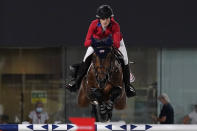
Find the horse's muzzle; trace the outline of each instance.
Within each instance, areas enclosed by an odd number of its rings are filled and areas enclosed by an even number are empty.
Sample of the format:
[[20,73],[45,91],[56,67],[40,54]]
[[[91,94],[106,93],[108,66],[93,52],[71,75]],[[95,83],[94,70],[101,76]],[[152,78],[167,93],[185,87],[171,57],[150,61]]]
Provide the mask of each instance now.
[[105,88],[107,82],[108,76],[106,74],[102,79],[98,80],[100,88]]
[[101,87],[102,89],[105,88],[106,82],[107,81],[103,81],[99,82],[100,89]]

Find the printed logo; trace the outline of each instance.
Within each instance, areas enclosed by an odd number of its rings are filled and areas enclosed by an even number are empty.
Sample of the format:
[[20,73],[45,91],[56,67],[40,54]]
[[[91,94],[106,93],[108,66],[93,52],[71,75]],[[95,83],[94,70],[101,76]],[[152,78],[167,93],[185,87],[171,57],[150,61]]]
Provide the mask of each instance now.
[[82,118],[76,117],[73,117],[69,118],[70,121],[77,126],[77,130],[75,131],[95,131],[95,118]]

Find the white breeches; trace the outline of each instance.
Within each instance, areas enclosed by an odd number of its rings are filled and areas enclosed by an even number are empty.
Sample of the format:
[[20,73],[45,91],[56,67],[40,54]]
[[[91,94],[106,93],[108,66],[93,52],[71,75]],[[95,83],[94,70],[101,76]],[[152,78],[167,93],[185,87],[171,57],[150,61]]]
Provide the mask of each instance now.
[[[123,39],[120,41],[120,47],[118,48],[121,53],[123,54],[124,60],[124,64],[127,65],[128,63],[128,58],[127,53]],[[87,57],[91,55],[94,51],[93,47],[89,46],[86,52],[85,56],[83,60],[84,63],[85,61],[87,58]]]
[[128,65],[128,57],[127,52],[123,39],[120,41],[120,47],[118,48],[121,53],[122,53],[124,58],[123,57],[124,61],[124,64],[127,65]]

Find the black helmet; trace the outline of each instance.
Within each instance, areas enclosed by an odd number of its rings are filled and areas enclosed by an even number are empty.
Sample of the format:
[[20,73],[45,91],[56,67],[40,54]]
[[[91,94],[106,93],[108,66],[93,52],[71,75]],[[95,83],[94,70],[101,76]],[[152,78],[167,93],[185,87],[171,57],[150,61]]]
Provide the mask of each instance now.
[[100,19],[101,18],[109,18],[114,16],[113,13],[112,8],[108,5],[101,5],[97,10],[97,12],[96,17]]

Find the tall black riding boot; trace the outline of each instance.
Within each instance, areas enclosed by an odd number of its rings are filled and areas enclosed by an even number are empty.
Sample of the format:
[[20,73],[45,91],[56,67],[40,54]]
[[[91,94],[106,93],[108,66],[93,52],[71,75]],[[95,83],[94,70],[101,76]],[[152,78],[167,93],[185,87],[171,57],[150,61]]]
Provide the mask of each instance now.
[[129,65],[124,65],[123,68],[123,77],[125,85],[125,89],[127,97],[132,97],[136,95],[136,92],[133,86],[131,85],[130,80],[130,74]]
[[89,56],[84,63],[83,61],[81,65],[79,68],[76,79],[75,79],[71,81],[67,84],[66,88],[72,92],[75,92],[80,88],[81,82],[83,78],[87,72],[88,69],[91,63],[91,56]]

